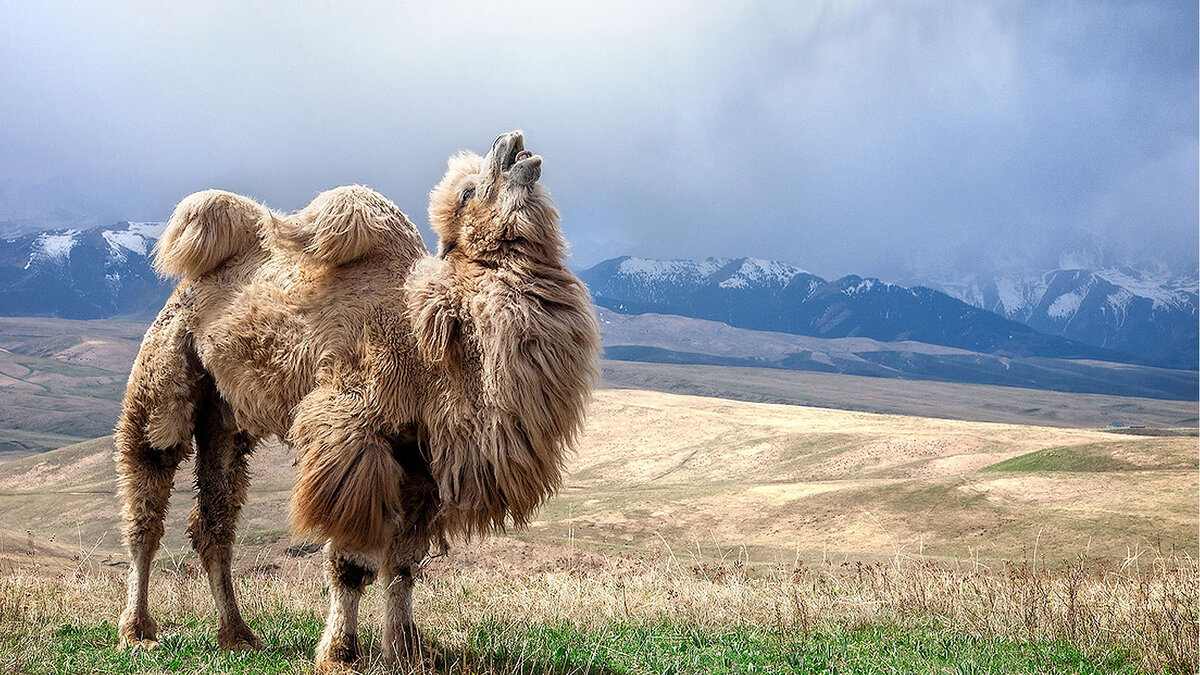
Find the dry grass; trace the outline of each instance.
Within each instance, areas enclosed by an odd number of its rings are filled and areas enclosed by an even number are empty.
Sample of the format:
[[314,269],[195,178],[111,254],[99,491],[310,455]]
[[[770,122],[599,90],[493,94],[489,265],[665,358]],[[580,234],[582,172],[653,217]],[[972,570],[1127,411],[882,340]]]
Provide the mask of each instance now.
[[[1195,439],[1123,436],[1097,431],[871,414],[610,389],[598,394],[590,423],[563,491],[547,504],[531,528],[517,537],[486,542],[431,562],[416,596],[419,622],[439,654],[438,673],[836,672],[1196,672],[1198,586]],[[215,650],[215,609],[182,535],[192,496],[190,468],[179,473],[152,601],[165,639],[157,654],[118,653],[114,625],[125,594],[109,438],[95,440],[0,466],[0,672],[305,672],[321,628],[327,592],[319,578],[320,556],[304,550],[287,557],[284,506],[293,481],[291,452],[267,443],[254,456],[255,479],[243,520],[238,580],[247,615],[270,649],[242,657]],[[366,642],[377,660],[377,589],[365,602]],[[679,542],[698,542],[706,549],[683,552]]]
[[[756,561],[790,561],[798,544],[805,559],[819,558],[823,551],[858,559],[899,550],[950,559],[978,556],[995,561],[1017,557],[1041,535],[1041,551],[1059,563],[1084,550],[1094,556],[1123,556],[1129,547],[1196,550],[1200,475],[1196,470],[1196,439],[1125,436],[1098,431],[872,414],[626,390],[598,392],[584,437],[570,464],[565,488],[545,506],[522,539],[552,542],[574,539],[596,547],[637,553],[659,545],[659,534],[673,545],[747,546]],[[40,541],[54,534],[59,542],[104,540],[100,552],[122,560],[111,440],[106,437],[0,466],[0,561],[31,529]],[[293,453],[277,443],[265,443],[252,457],[253,479],[241,531],[265,544],[286,535],[286,503],[294,480]],[[184,545],[185,520],[193,502],[191,463],[179,472],[167,522],[166,546]]]
[[[866,672],[874,662],[883,670],[937,671],[939,664],[961,672],[965,662],[982,671],[1141,672],[1195,672],[1200,663],[1197,651],[1197,609],[1200,568],[1192,557],[1141,553],[1118,563],[1083,559],[1047,570],[1031,561],[991,569],[968,562],[952,564],[908,557],[870,563],[830,561],[753,570],[737,552],[720,556],[612,557],[563,547],[558,558],[541,556],[538,567],[518,566],[480,558],[437,560],[426,568],[415,599],[419,623],[439,656],[414,670],[458,673],[577,672],[786,672],[815,658],[838,672]],[[213,609],[204,580],[182,559],[159,571],[151,599],[165,636],[163,654],[132,656],[113,651],[111,625],[124,599],[124,584],[110,571],[83,561],[76,571],[50,575],[17,570],[0,581],[0,637],[0,671],[70,672],[47,664],[58,642],[84,636],[69,651],[67,665],[111,672],[194,671],[298,672],[306,670],[325,604],[325,589],[318,576],[319,558],[281,565],[251,559],[238,581],[244,607],[271,649],[259,661],[214,655]],[[378,592],[372,589],[364,605],[364,626],[375,626],[379,613]],[[369,669],[379,668],[375,638],[368,627]],[[929,654],[948,648],[947,662]],[[756,667],[737,659],[761,658]],[[677,651],[679,640],[692,648]]]

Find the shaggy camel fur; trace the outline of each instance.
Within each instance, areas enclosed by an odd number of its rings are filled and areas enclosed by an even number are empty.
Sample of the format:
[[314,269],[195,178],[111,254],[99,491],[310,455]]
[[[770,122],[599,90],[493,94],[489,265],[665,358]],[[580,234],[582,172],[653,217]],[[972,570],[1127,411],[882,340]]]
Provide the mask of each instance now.
[[195,450],[198,497],[187,530],[204,567],[219,611],[218,642],[223,649],[256,648],[261,644],[241,618],[229,570],[236,523],[247,492],[247,458],[261,438],[273,435],[285,440],[297,454],[298,478],[290,506],[295,533],[326,539],[331,606],[316,660],[327,667],[353,662],[358,656],[357,605],[364,587],[380,575],[387,588],[383,638],[384,658],[395,661],[417,638],[411,608],[413,569],[434,543],[524,524],[560,483],[565,451],[579,430],[597,367],[599,336],[588,292],[567,268],[557,213],[539,180],[542,158],[524,150],[521,132],[500,135],[485,158],[468,152],[452,157],[443,180],[432,190],[428,214],[440,239],[438,256],[429,256],[415,227],[389,200],[359,185],[327,191],[293,216],[284,216],[242,196],[220,191],[197,192],[179,203],[156,249],[158,270],[182,280],[145,337],[128,385],[116,438],[125,531],[131,562],[127,604],[118,625],[122,644],[153,646],[157,631],[147,606],[150,563],[158,548],[176,466]]

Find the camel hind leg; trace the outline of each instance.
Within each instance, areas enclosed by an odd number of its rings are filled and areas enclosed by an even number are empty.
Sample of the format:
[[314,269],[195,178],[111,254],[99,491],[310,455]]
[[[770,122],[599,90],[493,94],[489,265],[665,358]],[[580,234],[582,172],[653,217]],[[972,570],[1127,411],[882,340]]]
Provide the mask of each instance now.
[[157,625],[150,616],[148,602],[150,568],[163,534],[163,523],[168,507],[174,476],[178,465],[190,452],[190,446],[180,445],[159,449],[134,441],[119,442],[118,461],[122,495],[125,503],[123,513],[126,544],[130,557],[130,570],[127,588],[127,603],[118,623],[121,646],[139,646],[151,648],[157,645]]
[[200,409],[195,430],[196,448],[195,481],[197,492],[196,504],[190,516],[188,530],[193,547],[201,559],[218,611],[218,645],[225,650],[245,650],[260,649],[262,644],[244,621],[236,600],[232,578],[232,552],[238,521],[249,483],[248,459],[259,439],[236,428],[233,413],[228,403],[212,388]]
[[147,334],[130,378],[114,439],[119,491],[123,503],[122,516],[125,540],[130,559],[127,604],[121,615],[118,629],[121,645],[151,647],[157,644],[157,625],[149,614],[148,595],[151,565],[160,543],[177,465],[190,455],[196,405],[207,385],[207,378],[183,329],[179,301],[173,297]]

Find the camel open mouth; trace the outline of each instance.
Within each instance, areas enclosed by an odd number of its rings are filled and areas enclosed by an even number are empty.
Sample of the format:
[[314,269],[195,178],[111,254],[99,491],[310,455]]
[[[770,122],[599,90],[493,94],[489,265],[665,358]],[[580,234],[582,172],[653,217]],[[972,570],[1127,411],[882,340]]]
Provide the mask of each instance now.
[[530,185],[540,178],[542,158],[525,148],[523,135],[520,131],[503,134],[497,138],[487,158],[491,165],[507,176],[512,183],[518,185]]
[[517,163],[525,159],[532,157],[534,153],[524,149],[523,136],[517,135],[513,140],[506,157],[501,164],[501,170],[506,171],[510,169]]

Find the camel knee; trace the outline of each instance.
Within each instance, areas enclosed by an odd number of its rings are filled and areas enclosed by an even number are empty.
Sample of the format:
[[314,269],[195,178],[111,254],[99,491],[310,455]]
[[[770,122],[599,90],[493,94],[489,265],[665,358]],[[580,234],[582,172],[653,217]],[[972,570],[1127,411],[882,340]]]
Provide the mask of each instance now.
[[378,567],[371,558],[361,555],[351,555],[339,552],[331,552],[328,557],[326,565],[330,583],[355,593],[362,593],[371,584],[375,581]]

